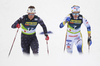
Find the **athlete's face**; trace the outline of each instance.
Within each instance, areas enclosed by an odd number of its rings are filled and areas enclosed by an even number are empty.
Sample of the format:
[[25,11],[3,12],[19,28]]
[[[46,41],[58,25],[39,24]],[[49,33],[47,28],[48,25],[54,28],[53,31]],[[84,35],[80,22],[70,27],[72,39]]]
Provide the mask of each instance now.
[[79,15],[79,12],[73,12],[72,14],[75,19],[77,19]]
[[34,13],[28,13],[28,17],[31,21],[34,17]]

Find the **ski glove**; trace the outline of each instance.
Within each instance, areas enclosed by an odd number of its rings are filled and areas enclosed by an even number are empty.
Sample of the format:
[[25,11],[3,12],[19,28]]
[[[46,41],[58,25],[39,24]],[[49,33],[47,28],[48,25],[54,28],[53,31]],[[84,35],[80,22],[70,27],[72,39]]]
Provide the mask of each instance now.
[[49,40],[49,36],[46,36],[45,40]]
[[18,28],[20,28],[20,25],[18,24],[15,26]]
[[88,37],[88,43],[90,47],[92,43],[91,37],[92,36]]

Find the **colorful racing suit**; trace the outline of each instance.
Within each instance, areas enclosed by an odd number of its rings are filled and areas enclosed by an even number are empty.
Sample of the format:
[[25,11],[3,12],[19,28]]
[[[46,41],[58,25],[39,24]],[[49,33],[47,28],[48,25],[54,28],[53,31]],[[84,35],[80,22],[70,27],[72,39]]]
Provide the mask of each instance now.
[[65,38],[66,42],[66,46],[67,50],[68,53],[72,53],[73,51],[73,44],[75,43],[76,46],[79,53],[80,53],[84,52],[82,50],[83,43],[82,45],[82,36],[80,30],[82,23],[84,23],[84,24],[87,28],[88,33],[91,33],[91,28],[87,20],[80,14],[79,15],[77,19],[74,19],[73,15],[72,14],[72,13],[68,15],[60,25],[60,28],[64,27],[64,26],[67,22],[67,27],[66,40]]
[[19,24],[21,25],[22,30],[21,39],[21,43],[22,51],[25,53],[29,54],[30,52],[30,46],[33,52],[34,53],[38,53],[38,50],[39,46],[38,41],[36,35],[36,31],[35,31],[38,24],[40,24],[42,26],[45,36],[47,36],[47,29],[42,19],[35,15],[34,16],[34,17],[31,21],[28,17],[28,15],[24,15],[24,16],[18,19],[12,26],[12,28],[16,28],[16,25]]

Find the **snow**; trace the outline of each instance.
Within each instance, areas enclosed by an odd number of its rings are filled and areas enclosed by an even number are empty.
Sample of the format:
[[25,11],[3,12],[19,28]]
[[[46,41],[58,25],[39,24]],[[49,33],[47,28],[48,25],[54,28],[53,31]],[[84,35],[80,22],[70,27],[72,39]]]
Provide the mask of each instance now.
[[[100,66],[100,54],[99,49],[100,51],[99,45],[100,47],[99,40],[99,34],[100,30],[98,29],[99,27],[99,19],[100,19],[99,15],[100,9],[98,6],[100,6],[99,1],[99,0],[61,0],[0,0],[0,38],[0,66],[38,66]],[[21,29],[19,31],[11,53],[10,57],[8,57],[8,54],[14,38],[17,29],[12,29],[11,26],[18,18],[25,14],[26,14],[27,8],[27,7],[31,5],[33,5],[36,7],[36,11],[37,15],[41,17],[45,23],[48,29],[49,30],[53,32],[54,33],[49,35],[50,39],[48,43],[49,43],[49,52],[50,50],[49,56],[46,51],[47,51],[46,43],[44,35],[40,35],[39,33],[43,31],[40,25],[38,25],[37,30],[37,36],[39,43],[39,55],[33,55],[31,50],[31,54],[29,56],[25,55],[22,53],[20,43],[21,43],[20,39]],[[81,30],[83,37],[83,54],[79,54],[76,49],[76,47],[74,44],[73,49],[73,54],[68,54],[65,50],[65,52],[63,51],[64,45],[65,40],[66,26],[60,30],[59,25],[63,20],[71,11],[71,6],[75,5],[79,5],[81,8],[81,13],[89,22],[92,28],[92,41],[93,43],[91,47],[90,48],[90,52],[88,52],[87,37],[87,30],[85,26],[83,25],[82,24]]]

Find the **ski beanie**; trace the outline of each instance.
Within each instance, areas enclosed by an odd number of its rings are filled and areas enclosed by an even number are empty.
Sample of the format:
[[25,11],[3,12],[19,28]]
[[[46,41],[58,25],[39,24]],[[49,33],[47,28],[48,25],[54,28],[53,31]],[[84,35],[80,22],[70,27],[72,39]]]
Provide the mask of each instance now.
[[78,12],[76,11],[80,12],[80,7],[76,5],[75,5],[71,7],[73,13],[74,12]]
[[36,14],[36,11],[34,6],[29,6],[27,10],[27,13],[32,13]]

